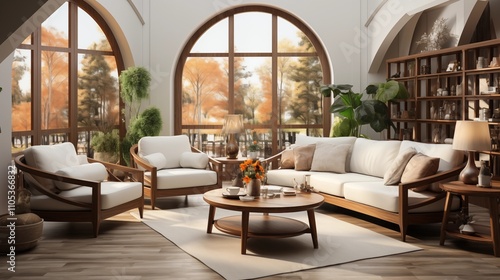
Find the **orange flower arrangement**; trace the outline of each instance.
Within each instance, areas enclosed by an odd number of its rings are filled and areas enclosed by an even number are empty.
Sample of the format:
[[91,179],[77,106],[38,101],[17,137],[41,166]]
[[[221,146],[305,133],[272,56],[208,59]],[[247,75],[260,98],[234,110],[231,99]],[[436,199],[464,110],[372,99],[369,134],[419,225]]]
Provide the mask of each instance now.
[[258,160],[254,162],[252,159],[249,159],[244,161],[244,162],[240,164],[240,169],[242,172],[243,176],[243,180],[245,183],[249,183],[252,179],[263,179],[265,174],[265,170],[264,169],[260,163],[260,161]]

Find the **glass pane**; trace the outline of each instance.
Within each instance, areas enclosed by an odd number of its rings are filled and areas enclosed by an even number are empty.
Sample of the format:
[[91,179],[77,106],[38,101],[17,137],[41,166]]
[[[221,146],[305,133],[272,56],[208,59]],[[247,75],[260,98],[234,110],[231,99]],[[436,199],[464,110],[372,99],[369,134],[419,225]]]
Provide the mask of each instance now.
[[291,124],[322,124],[322,109],[323,97],[319,90],[322,79],[321,67],[318,57],[280,57],[278,60],[278,112],[282,123]]
[[85,11],[78,7],[78,49],[88,49],[97,50],[112,51],[111,47],[105,35],[100,26],[96,23],[92,17],[88,15]]
[[272,94],[271,71],[271,58],[265,57],[247,57],[243,58],[236,58],[235,65],[235,113],[239,114],[243,114],[245,123],[252,124],[269,124],[272,113]]
[[182,102],[182,124],[222,124],[224,117],[228,111],[227,99],[228,101],[228,81],[227,72],[228,62],[226,58],[189,58],[184,66],[182,84],[183,91]]
[[69,94],[68,81],[68,54],[62,52],[42,51],[42,64],[41,107],[41,129],[66,128],[68,127],[68,103]]
[[79,54],[78,83],[78,127],[97,127],[98,130],[105,131],[111,130],[113,126],[118,125],[119,117],[118,78],[116,66],[116,62],[113,56],[106,56],[98,54]]
[[32,129],[31,122],[31,115],[32,109],[31,104],[32,96],[31,73],[31,51],[27,50],[17,49],[15,52],[14,61],[12,65],[12,131],[28,131]]
[[234,38],[235,52],[272,52],[272,17],[270,14],[258,12],[247,12],[249,13],[238,14],[234,16]]
[[25,38],[23,42],[21,43],[23,44],[30,45],[33,43],[31,42],[32,36],[30,35],[26,38]]
[[42,24],[42,38],[41,36],[42,45],[47,46],[64,47],[68,47],[68,3],[66,2],[57,10],[46,20]]
[[224,19],[214,25],[207,30],[196,42],[191,50],[192,53],[205,53],[209,52],[220,53],[228,53],[228,20]]
[[69,138],[67,133],[55,133],[51,134],[43,134],[42,137],[41,141],[41,145],[50,145],[65,142],[69,141]]
[[278,52],[314,52],[316,51],[312,44],[305,34],[299,29],[288,21],[282,18],[278,18]]
[[185,129],[181,133],[188,136],[193,146],[198,148],[209,155],[214,157],[218,157],[225,156],[225,145],[226,141],[224,137],[221,133],[221,129]]
[[11,152],[13,156],[21,152],[31,146],[32,146],[32,141],[33,137],[30,135],[18,135],[15,133],[12,134],[12,139]]

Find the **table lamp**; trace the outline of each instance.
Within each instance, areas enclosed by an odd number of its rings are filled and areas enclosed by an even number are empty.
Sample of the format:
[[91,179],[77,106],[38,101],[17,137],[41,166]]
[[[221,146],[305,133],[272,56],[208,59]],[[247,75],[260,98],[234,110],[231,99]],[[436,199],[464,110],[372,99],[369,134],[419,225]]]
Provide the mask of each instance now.
[[243,116],[238,114],[234,115],[229,114],[225,116],[222,132],[223,135],[228,135],[229,137],[226,147],[226,154],[228,159],[236,159],[238,154],[239,150],[238,142],[236,141],[235,134],[243,132],[244,128],[243,123]]
[[479,171],[475,163],[474,156],[474,151],[489,151],[491,148],[491,142],[488,122],[482,121],[457,121],[456,123],[453,141],[452,148],[456,150],[462,150],[468,152],[468,160],[465,168],[461,172],[458,179],[465,184],[478,184],[478,179]]

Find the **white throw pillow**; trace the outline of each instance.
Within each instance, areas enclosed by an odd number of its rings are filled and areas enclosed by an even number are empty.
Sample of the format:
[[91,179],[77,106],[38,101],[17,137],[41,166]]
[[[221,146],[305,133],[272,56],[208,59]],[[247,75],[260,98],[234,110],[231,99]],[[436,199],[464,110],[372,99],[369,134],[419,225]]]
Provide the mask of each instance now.
[[409,161],[417,152],[415,148],[411,147],[400,152],[396,158],[385,173],[384,176],[384,185],[392,185],[397,184],[401,181],[401,177]]
[[204,153],[189,152],[185,152],[181,154],[180,164],[182,168],[189,168],[204,169],[207,167],[208,161],[208,156]]
[[[108,175],[107,171],[104,165],[100,163],[89,163],[80,165],[67,167],[61,169],[55,172],[56,175],[60,175],[70,177],[77,179],[87,180],[92,181],[97,181],[101,182],[107,179]],[[80,186],[80,185],[57,181],[55,181],[55,184],[58,189],[65,191],[73,189]]]
[[158,153],[154,153],[141,157],[150,164],[154,166],[159,170],[167,167],[167,160],[163,153],[157,152]]
[[351,146],[350,144],[336,144],[325,142],[317,142],[311,166],[311,171],[322,171],[340,173],[346,173],[346,158]]

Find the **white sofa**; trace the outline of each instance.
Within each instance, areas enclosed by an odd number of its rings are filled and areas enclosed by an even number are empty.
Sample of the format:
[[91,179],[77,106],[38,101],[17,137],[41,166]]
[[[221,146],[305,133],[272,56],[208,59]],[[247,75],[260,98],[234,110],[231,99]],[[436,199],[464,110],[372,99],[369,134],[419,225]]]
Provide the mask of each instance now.
[[[437,144],[408,141],[385,141],[351,137],[323,138],[298,135],[295,143],[292,148],[262,161],[268,167],[266,184],[293,187],[295,181],[302,183],[306,174],[310,174],[310,183],[313,188],[325,197],[325,202],[391,222],[399,225],[402,240],[404,241],[409,224],[442,222],[445,194],[439,190],[439,182],[455,179],[463,167],[464,152],[453,150],[451,144]],[[297,161],[307,161],[302,153],[307,146],[315,147],[310,169]],[[453,204],[454,209],[460,208],[460,202],[457,198]],[[433,162],[435,166],[434,170],[418,173],[423,169],[429,169]],[[293,161],[293,168],[289,165]],[[399,177],[404,178],[403,183]],[[421,164],[421,167],[414,164]]]

